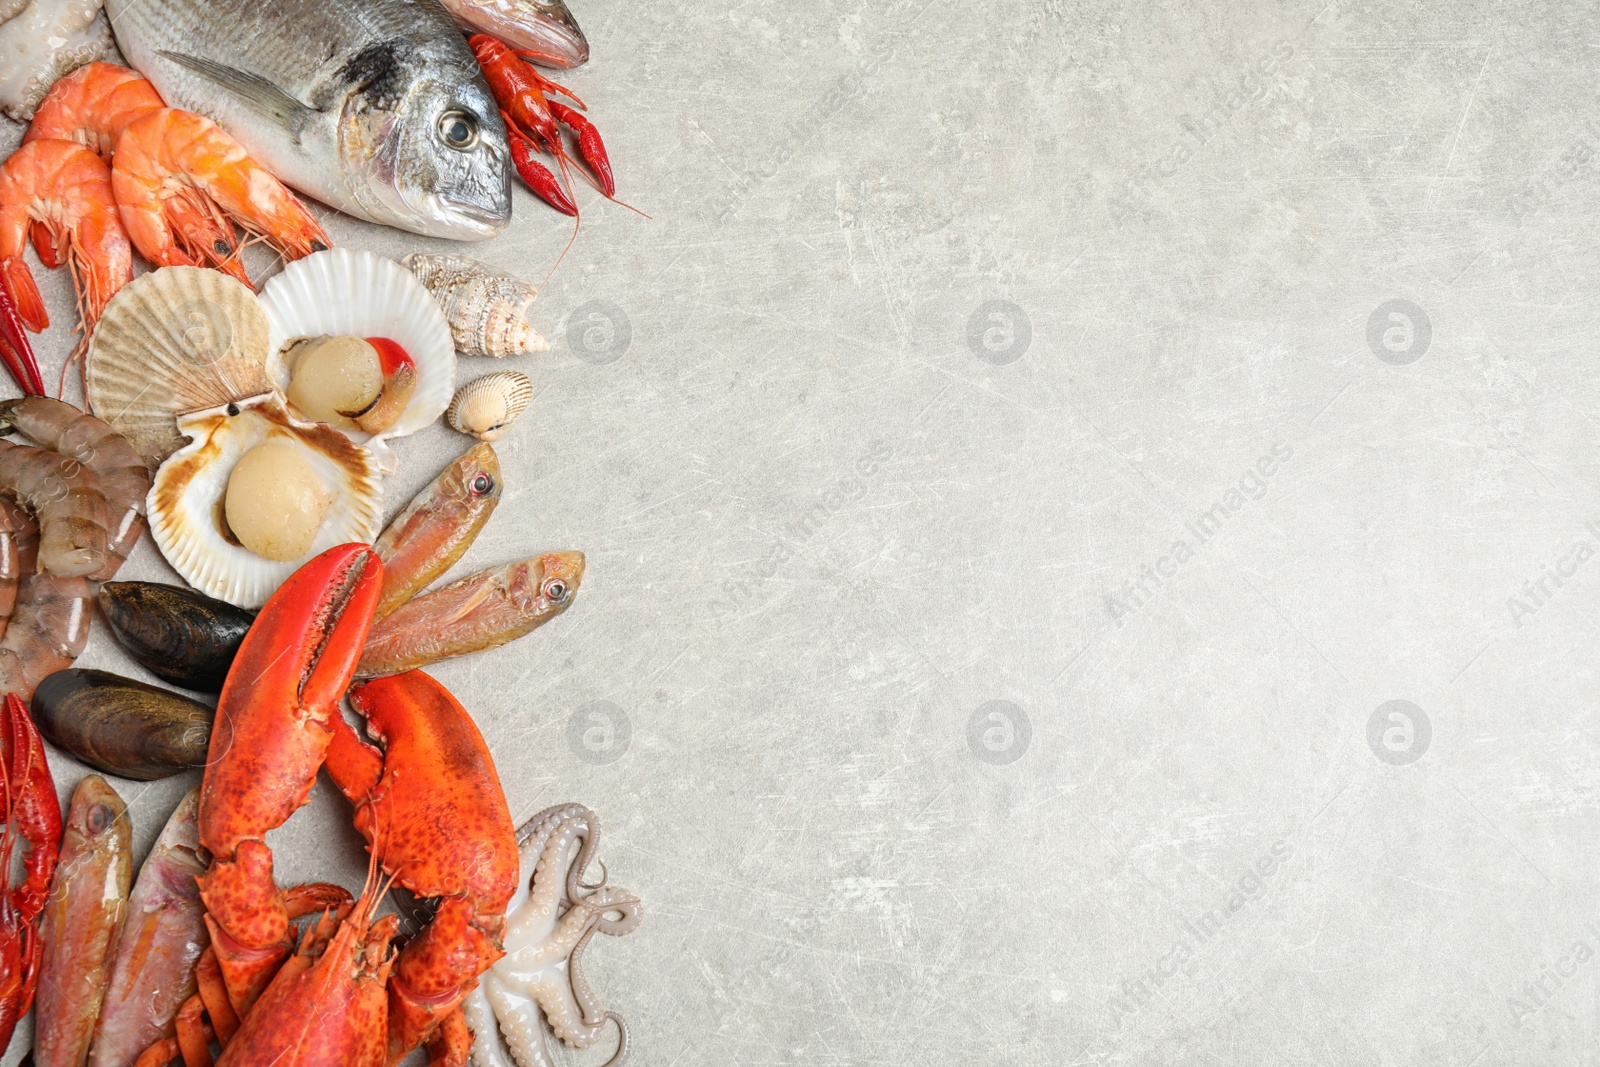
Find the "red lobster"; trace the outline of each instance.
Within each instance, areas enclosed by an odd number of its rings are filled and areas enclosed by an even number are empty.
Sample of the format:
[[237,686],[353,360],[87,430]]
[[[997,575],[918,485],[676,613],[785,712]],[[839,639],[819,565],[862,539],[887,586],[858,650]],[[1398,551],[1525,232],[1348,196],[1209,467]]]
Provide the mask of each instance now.
[[[416,671],[359,687],[352,698],[383,750],[359,740],[337,707],[350,683],[372,621],[382,581],[382,565],[366,544],[333,548],[304,565],[268,601],[241,645],[220,697],[200,798],[200,839],[214,859],[199,885],[213,944],[196,969],[200,992],[180,1011],[177,1036],[146,1050],[139,1067],[165,1063],[181,1053],[188,1067],[210,1067],[209,1039],[225,1045],[218,1067],[384,1067],[425,1043],[436,1067],[466,1065],[470,1038],[459,1007],[481,972],[501,957],[506,906],[518,883],[517,841],[506,802],[486,746],[465,710],[437,682]],[[386,885],[373,871],[359,901],[332,885],[279,890],[264,835],[306,802],[318,770],[324,765],[352,803],[376,865],[420,896],[440,898],[434,921],[395,955],[389,946],[399,927],[395,916],[373,917]],[[295,942],[292,919],[320,908],[325,914]]]
[[26,845],[23,882],[14,888],[6,884],[0,896],[0,1052],[9,1044],[15,1025],[32,1005],[42,947],[36,926],[57,861],[63,822],[59,802],[46,760],[44,746],[25,704],[15,695],[6,696],[0,731],[0,773],[3,777],[6,826],[0,844],[0,878],[8,878],[15,844],[19,836]]
[[[553,173],[533,156],[541,148],[555,157],[565,176],[570,158],[564,145],[561,128],[563,124],[576,134],[580,155],[593,171],[603,195],[614,200],[615,182],[605,146],[596,127],[581,112],[587,106],[569,90],[542,75],[524,60],[544,57],[537,53],[518,53],[498,39],[486,34],[473,34],[468,41],[499,106],[506,125],[512,159],[520,176],[536,194],[564,214],[578,216],[578,207]],[[577,104],[578,111],[546,95],[561,94]]]

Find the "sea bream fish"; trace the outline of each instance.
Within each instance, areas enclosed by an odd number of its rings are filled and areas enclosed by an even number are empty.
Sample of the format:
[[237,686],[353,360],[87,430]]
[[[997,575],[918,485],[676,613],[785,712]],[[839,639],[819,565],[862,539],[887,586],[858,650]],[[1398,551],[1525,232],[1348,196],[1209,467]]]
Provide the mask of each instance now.
[[509,151],[502,121],[469,47],[437,0],[110,0],[105,7],[124,56],[153,83],[168,104],[209,116],[241,142],[254,158],[291,186],[355,217],[436,237],[478,241],[495,236],[510,219]]

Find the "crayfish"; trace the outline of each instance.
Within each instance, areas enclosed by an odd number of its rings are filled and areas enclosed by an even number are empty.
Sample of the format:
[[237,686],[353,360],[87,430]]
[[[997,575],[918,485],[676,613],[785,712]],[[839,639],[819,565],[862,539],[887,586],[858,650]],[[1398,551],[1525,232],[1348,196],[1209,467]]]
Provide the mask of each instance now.
[[[565,149],[562,132],[563,125],[576,135],[580,155],[593,172],[598,186],[608,199],[615,199],[615,182],[606,149],[597,128],[581,111],[588,109],[574,93],[539,73],[530,63],[536,59],[551,59],[538,53],[518,52],[493,36],[479,33],[469,36],[469,43],[499,106],[507,129],[512,161],[525,183],[551,206],[568,215],[578,216],[578,207],[556,176],[533,156],[541,149],[553,155],[565,176],[571,159]],[[564,96],[577,105],[577,110],[553,98],[554,93]]]
[[0,772],[3,776],[3,797],[6,828],[0,838],[0,870],[9,873],[17,839],[25,842],[24,879],[19,886],[0,886],[0,1049],[7,1047],[16,1024],[32,1005],[43,949],[36,923],[44,905],[51,878],[56,866],[63,826],[59,802],[46,760],[44,744],[23,701],[14,694],[6,696],[0,719]]
[[[506,907],[519,882],[518,846],[506,800],[484,740],[463,708],[440,684],[418,670],[359,685],[349,695],[382,749],[362,740],[343,719],[338,704],[349,688],[379,600],[383,566],[369,546],[353,543],[329,550],[304,565],[268,600],[237,653],[220,697],[200,797],[199,836],[213,863],[198,881],[212,943],[195,970],[199,990],[178,1014],[177,1035],[146,1050],[138,1067],[152,1067],[181,1055],[188,1067],[209,1067],[212,1039],[224,1047],[218,1066],[271,1064],[280,1067],[384,1067],[425,1044],[435,1067],[464,1067],[471,1041],[460,1007],[481,973],[502,956]],[[356,809],[355,819],[373,859],[360,899],[333,885],[278,888],[265,836],[305,803],[323,766]],[[438,901],[433,921],[396,953],[391,946],[399,930],[395,915],[374,916],[390,881]],[[296,942],[295,917],[322,912]]]

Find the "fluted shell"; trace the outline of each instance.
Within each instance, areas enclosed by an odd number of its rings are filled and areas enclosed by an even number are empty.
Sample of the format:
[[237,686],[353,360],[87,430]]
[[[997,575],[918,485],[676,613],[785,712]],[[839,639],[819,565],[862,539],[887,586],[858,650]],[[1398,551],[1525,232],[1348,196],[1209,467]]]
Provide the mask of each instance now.
[[247,286],[215,270],[179,266],[160,269],[129,282],[110,300],[93,333],[85,360],[89,409],[128,439],[153,469],[184,445],[176,417],[260,394],[272,387],[264,369],[269,351],[269,322],[260,302]]
[[516,371],[502,371],[483,376],[464,385],[455,395],[448,410],[447,419],[456,430],[484,441],[494,441],[503,436],[531,402],[533,391],[532,381],[526,376]]
[[[183,416],[179,427],[194,440],[161,465],[147,500],[151,534],[165,558],[188,583],[205,594],[243,608],[257,608],[303,563],[324,550],[346,543],[374,541],[382,526],[382,497],[379,472],[372,454],[326,425],[304,423],[290,415],[277,393],[267,393],[238,403]],[[333,505],[318,529],[310,549],[296,560],[278,561],[258,556],[224,534],[221,511],[233,468],[249,450],[269,440],[288,441],[301,450],[325,489],[334,494]]]
[[384,474],[395,470],[399,462],[386,441],[408,435],[436,421],[447,410],[455,385],[456,353],[443,313],[420,281],[398,263],[370,252],[339,248],[296,259],[264,286],[260,299],[270,325],[267,372],[275,388],[286,394],[290,380],[290,367],[281,357],[291,342],[305,337],[332,336],[383,337],[396,342],[413,358],[417,371],[416,389],[399,419],[381,434],[373,435],[357,430],[348,431],[349,438],[372,452]]
[[441,308],[451,330],[456,349],[463,354],[499,357],[549,351],[549,343],[528,323],[527,312],[539,292],[533,285],[477,260],[462,255],[412,253],[401,261],[430,291]]

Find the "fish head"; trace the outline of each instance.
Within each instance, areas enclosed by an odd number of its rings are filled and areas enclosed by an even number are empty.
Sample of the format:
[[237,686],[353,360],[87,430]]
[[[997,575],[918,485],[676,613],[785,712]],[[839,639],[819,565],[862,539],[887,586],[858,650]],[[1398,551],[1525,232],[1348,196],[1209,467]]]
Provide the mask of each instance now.
[[126,805],[120,796],[102,776],[92,773],[80,781],[73,794],[67,820],[67,832],[81,841],[97,845],[102,841],[127,841],[132,835],[126,816]]
[[355,88],[346,98],[338,131],[344,165],[355,177],[351,187],[371,215],[423,235],[460,240],[482,240],[496,236],[511,218],[510,163],[506,133],[496,105],[463,43],[457,39],[462,56],[404,56],[394,44],[373,45],[351,60],[343,74]]
[[489,443],[481,443],[462,455],[439,478],[442,495],[453,503],[464,513],[471,515],[496,507],[503,486],[497,453]]
[[523,50],[543,54],[543,63],[567,69],[578,67],[589,59],[589,45],[582,31],[563,0],[524,0],[523,6],[533,16],[522,23],[532,46]]
[[585,555],[578,551],[550,552],[510,565],[507,576],[507,585],[511,598],[524,612],[544,618],[549,618],[564,612],[576,598],[585,568]]

